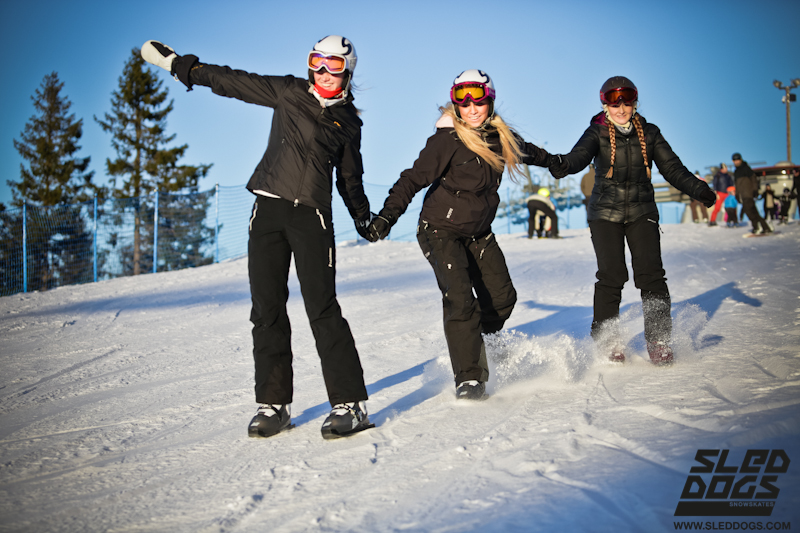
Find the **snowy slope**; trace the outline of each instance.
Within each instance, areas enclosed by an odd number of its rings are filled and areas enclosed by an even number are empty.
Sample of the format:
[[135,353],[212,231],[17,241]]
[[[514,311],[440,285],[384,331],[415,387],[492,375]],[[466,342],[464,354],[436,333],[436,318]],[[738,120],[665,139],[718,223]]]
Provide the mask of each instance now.
[[800,521],[800,225],[792,224],[773,237],[742,239],[745,230],[688,225],[663,226],[662,246],[672,296],[677,364],[670,368],[655,368],[645,361],[639,295],[630,282],[623,293],[623,315],[631,361],[622,367],[603,362],[589,340],[595,263],[588,230],[566,230],[564,240],[529,240],[520,234],[499,236],[520,298],[506,331],[489,340],[491,398],[481,403],[456,404],[441,323],[441,299],[431,270],[414,243],[344,244],[337,249],[338,294],[359,348],[371,398],[367,405],[376,428],[346,439],[323,441],[319,428],[330,408],[295,276],[290,281],[295,358],[294,429],[270,439],[247,439],[246,426],[254,412],[246,259],[185,271],[142,276],[0,298],[0,531],[437,531],[675,531],[673,514],[698,449],[729,449],[739,461],[747,449],[783,449],[795,461],[779,480],[780,496],[770,521]]

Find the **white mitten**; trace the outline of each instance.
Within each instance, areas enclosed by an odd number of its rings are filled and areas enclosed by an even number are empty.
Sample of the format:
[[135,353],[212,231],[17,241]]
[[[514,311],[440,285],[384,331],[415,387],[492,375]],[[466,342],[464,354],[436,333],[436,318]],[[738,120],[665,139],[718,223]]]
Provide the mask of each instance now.
[[172,48],[154,40],[147,40],[141,48],[141,54],[143,59],[148,62],[164,69],[171,73],[172,69],[172,64],[177,55]]

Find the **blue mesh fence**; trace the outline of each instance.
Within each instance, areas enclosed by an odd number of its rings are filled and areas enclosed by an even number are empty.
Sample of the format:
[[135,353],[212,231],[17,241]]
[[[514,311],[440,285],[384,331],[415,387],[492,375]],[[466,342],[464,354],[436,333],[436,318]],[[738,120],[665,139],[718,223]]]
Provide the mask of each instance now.
[[[247,254],[248,228],[254,196],[242,186],[217,187],[208,191],[190,194],[160,194],[137,198],[115,199],[49,207],[27,206],[0,211],[0,296],[29,291],[46,290],[61,286],[147,273],[182,269],[238,258]],[[496,233],[526,232],[528,214],[522,197],[514,198],[505,190],[493,227]],[[424,195],[422,190],[413,200],[390,234],[392,240],[413,241]],[[585,209],[577,197],[556,200],[561,228],[586,228]],[[338,194],[333,194],[333,217],[337,243],[359,239],[348,212]],[[379,212],[391,186],[364,183],[365,192],[372,201],[372,211]],[[662,223],[678,223],[684,208],[681,204],[659,204]]]

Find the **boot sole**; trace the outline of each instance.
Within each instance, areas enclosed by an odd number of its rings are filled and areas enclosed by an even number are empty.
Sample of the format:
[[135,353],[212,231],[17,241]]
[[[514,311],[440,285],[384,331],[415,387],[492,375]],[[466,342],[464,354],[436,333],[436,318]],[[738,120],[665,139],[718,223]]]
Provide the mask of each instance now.
[[253,438],[267,438],[271,437],[280,433],[291,429],[295,427],[295,424],[290,424],[276,431],[266,431],[255,429],[248,428],[248,437]]
[[343,433],[341,433],[335,429],[327,429],[323,428],[321,431],[323,439],[327,440],[331,440],[349,436],[371,428],[375,428],[375,424],[370,423],[370,424],[365,425]]

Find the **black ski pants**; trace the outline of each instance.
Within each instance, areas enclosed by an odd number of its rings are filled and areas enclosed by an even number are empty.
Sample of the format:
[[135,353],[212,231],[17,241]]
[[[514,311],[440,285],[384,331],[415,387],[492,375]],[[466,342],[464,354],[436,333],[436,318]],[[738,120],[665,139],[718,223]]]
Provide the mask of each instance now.
[[742,209],[745,215],[750,219],[753,230],[757,230],[760,223],[763,232],[767,232],[771,231],[767,223],[757,210],[755,199],[752,197],[742,197]]
[[368,395],[364,383],[362,367],[348,323],[342,316],[335,289],[335,246],[331,215],[307,206],[295,205],[287,200],[258,196],[254,205],[250,225],[248,248],[248,260],[252,305],[251,317],[254,348],[256,403],[287,404],[293,400],[293,383],[291,331],[286,305],[289,296],[288,281],[291,260],[293,256],[307,315],[314,336],[330,404],[367,400]]
[[[544,216],[551,219],[551,236],[558,236],[559,232],[558,227],[558,216],[556,212],[545,203],[537,200],[532,200],[527,203],[527,205],[529,212],[529,218],[528,237],[532,238],[534,232],[535,220],[535,215],[537,211],[543,212]],[[539,232],[542,233],[545,222],[542,218],[540,222],[542,230]]]
[[[671,303],[661,256],[659,226],[656,220],[641,216],[637,221],[626,223],[616,223],[603,220],[589,221],[591,236],[596,255],[598,267],[594,298],[594,316],[592,326],[592,336],[597,339],[601,331],[614,323],[607,322],[618,318],[623,284],[629,280],[625,257],[625,241],[630,249],[635,286],[641,291],[644,320],[644,335],[648,343],[660,341],[669,342],[672,330]],[[616,336],[616,331],[612,329],[611,336]]]
[[462,237],[449,232],[431,227],[427,222],[421,221],[418,230],[418,241],[423,253],[433,268],[442,296],[444,329],[456,385],[469,380],[487,381],[489,372],[482,335],[499,331],[510,316],[517,298],[503,254],[492,232],[480,238]]

